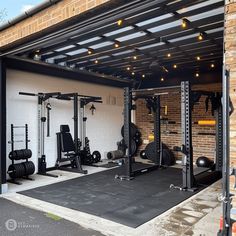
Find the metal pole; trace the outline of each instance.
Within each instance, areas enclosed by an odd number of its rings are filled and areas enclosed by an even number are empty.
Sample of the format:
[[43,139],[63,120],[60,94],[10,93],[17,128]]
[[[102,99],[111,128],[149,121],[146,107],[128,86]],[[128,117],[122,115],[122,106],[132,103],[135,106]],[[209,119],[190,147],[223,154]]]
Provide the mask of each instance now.
[[74,138],[75,148],[75,152],[78,153],[78,95],[76,92],[73,97],[74,97]]
[[161,165],[162,158],[161,155],[161,131],[160,114],[160,96],[158,96],[154,98],[154,138],[155,156],[156,156],[155,160],[155,164],[157,164]]
[[231,206],[230,185],[230,181],[229,183],[230,177],[230,151],[229,124],[229,74],[224,65],[223,70],[223,101],[222,108],[224,116],[223,117],[223,174],[223,200],[224,198],[223,205],[223,229],[225,229],[225,235],[229,235],[229,229],[231,221],[230,214]]
[[177,85],[179,86],[169,86],[163,87],[153,88],[141,89],[135,90],[131,90],[131,92],[152,92],[158,90],[171,89],[175,89],[179,88],[180,90],[181,86]]
[[130,132],[131,116],[132,98],[131,93],[129,87],[126,87],[124,90],[124,138],[127,149],[126,154],[126,175],[128,178],[132,177],[132,165],[131,148],[131,143]]
[[1,127],[0,134],[0,154],[1,152],[0,161],[0,195],[2,192],[2,184],[5,184],[6,182],[6,66],[3,58],[0,58],[0,111],[1,109],[0,116],[0,123]]

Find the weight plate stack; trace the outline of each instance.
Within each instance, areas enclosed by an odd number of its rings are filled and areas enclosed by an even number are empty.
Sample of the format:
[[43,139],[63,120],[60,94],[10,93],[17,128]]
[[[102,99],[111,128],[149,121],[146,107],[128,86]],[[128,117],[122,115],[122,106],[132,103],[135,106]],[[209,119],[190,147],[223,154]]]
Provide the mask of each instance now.
[[12,179],[21,178],[24,176],[25,176],[26,172],[25,174],[25,168],[23,163],[18,163],[20,164],[11,164],[8,169],[8,172],[7,172]]
[[[161,164],[165,166],[170,166],[175,164],[175,157],[173,153],[167,146],[168,145],[162,144],[162,162]],[[156,157],[155,152],[155,147],[154,142],[152,142],[148,144],[145,149],[145,153],[148,159],[154,162],[159,164],[160,162],[160,156]]]
[[154,162],[154,163],[158,163],[159,165],[160,159],[159,154],[157,157],[155,151],[155,146],[154,142],[152,142],[148,144],[147,145],[145,149],[145,153],[147,158],[148,159]]
[[[138,131],[138,130],[137,126],[133,123],[131,123],[130,128],[130,135],[132,139],[136,134]],[[124,136],[124,124],[121,129],[121,134],[123,138]]]
[[21,163],[24,165],[25,171],[25,175],[28,176],[34,174],[35,170],[35,166],[33,162],[32,161],[28,161],[28,162]]
[[29,149],[24,149],[22,150],[24,154],[23,160],[24,159],[28,159],[32,157],[32,151]]

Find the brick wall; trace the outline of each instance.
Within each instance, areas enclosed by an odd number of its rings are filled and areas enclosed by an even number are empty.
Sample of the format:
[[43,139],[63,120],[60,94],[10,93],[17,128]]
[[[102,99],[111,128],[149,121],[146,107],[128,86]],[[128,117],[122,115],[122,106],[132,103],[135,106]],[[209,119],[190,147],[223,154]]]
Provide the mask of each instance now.
[[59,23],[74,16],[78,15],[86,11],[111,0],[64,0],[52,6],[22,21],[11,27],[4,30],[0,33],[0,47],[6,45],[35,33],[36,33]]
[[[235,108],[236,106],[236,43],[235,39],[236,35],[236,0],[227,0],[226,3],[227,4],[225,9],[226,13],[226,27],[225,34],[226,64],[227,68],[230,69],[230,96],[232,101],[234,105]],[[231,165],[236,166],[236,112],[235,112],[231,115],[230,122],[230,149]]]
[[[181,112],[180,93],[177,93],[178,90],[169,90],[176,93],[170,93],[167,95],[161,95],[161,106],[168,105],[168,113],[166,116],[164,113],[164,109],[161,110],[161,114],[163,118],[168,118],[169,121],[175,121],[177,124],[168,124],[167,126],[164,124],[161,125],[162,135],[161,137],[163,142],[171,149],[175,146],[179,146],[182,144],[181,139]],[[193,133],[193,139],[194,159],[202,155],[206,156],[210,158],[214,158],[215,152],[215,136],[209,135],[202,135],[200,136],[196,133],[200,132],[211,133],[215,133],[215,127],[209,126],[200,126],[194,124],[192,129]],[[142,100],[138,100],[137,104],[136,117],[136,124],[141,130],[143,140],[148,139],[148,136],[152,133],[153,129],[153,117],[148,114],[148,110],[146,107],[146,103]],[[211,114],[211,108],[210,103],[208,112],[205,111],[205,101],[206,97],[202,96],[200,100],[199,104],[195,105],[192,115],[192,121],[195,122],[199,120],[204,120],[215,119]],[[202,86],[200,85],[191,87],[193,90],[216,91],[221,91],[221,84],[210,84]],[[162,131],[174,131],[179,133],[177,134],[166,134]],[[175,154],[178,159],[182,156],[176,152]],[[141,148],[146,148],[144,143]],[[169,92],[166,89],[165,92]]]

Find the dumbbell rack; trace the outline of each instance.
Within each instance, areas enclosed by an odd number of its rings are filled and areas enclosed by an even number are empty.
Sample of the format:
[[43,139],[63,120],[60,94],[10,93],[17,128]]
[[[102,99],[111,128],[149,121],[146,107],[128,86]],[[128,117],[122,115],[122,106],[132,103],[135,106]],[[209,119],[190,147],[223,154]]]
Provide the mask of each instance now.
[[[32,153],[30,149],[28,149],[28,144],[30,141],[28,138],[28,125],[26,124],[23,126],[15,126],[11,123],[11,141],[7,142],[12,145],[11,146],[11,151],[9,154],[9,158],[11,159],[12,163],[9,167],[7,172],[11,178],[11,179],[8,180],[8,182],[20,185],[23,183],[16,181],[17,178],[23,178],[29,180],[35,180],[31,178],[30,179],[29,175],[33,174],[35,170],[35,167],[33,162],[28,159],[32,157]],[[14,137],[14,129],[18,129],[21,128],[25,129],[25,140],[15,140]],[[15,150],[15,148],[14,143],[25,142],[25,149]],[[17,160],[25,160],[25,162],[17,163],[16,165],[15,161]]]

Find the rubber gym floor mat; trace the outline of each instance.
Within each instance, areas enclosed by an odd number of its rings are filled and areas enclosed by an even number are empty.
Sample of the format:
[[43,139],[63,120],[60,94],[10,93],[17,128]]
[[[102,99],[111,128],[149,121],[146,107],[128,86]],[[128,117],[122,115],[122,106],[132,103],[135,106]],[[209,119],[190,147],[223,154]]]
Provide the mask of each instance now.
[[0,221],[0,235],[3,236],[56,236],[76,236],[80,235],[87,236],[102,236],[103,234],[93,230],[86,229],[77,224],[71,222],[61,218],[52,214],[48,214],[25,207],[17,204],[6,199],[0,198],[0,210],[1,214]]
[[[195,192],[183,192],[175,189],[175,190],[169,188],[170,184],[181,186],[182,180],[182,170],[177,168],[158,169],[156,170],[136,177],[130,181],[121,181],[114,178],[116,174],[120,174],[124,172],[124,167],[117,167],[119,168],[112,169],[70,180],[21,192],[21,194],[55,204],[84,212],[104,218],[115,222],[135,228],[141,225],[159,215],[197,193]],[[137,169],[144,166],[143,164],[136,164]]]

